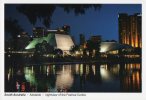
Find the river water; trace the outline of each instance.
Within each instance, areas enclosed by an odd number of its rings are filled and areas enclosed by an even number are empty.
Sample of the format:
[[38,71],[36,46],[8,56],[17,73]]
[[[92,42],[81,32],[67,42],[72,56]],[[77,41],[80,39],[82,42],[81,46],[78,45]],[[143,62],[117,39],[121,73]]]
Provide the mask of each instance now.
[[134,64],[130,63],[124,64],[113,64],[109,63],[111,64],[58,64],[54,65],[52,64],[32,65],[22,65],[20,64],[16,66],[6,66],[5,69],[5,92],[141,92],[141,80],[141,64],[139,63]]

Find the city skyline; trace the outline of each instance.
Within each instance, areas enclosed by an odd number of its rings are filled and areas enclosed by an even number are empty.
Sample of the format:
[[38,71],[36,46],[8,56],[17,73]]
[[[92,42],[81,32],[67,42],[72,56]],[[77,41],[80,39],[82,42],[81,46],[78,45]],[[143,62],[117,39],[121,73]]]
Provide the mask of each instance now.
[[[43,5],[39,4],[35,5],[34,4],[28,5],[21,5],[17,8],[19,12],[18,14],[14,9],[18,5],[14,4],[5,4],[5,47],[4,60],[5,92],[85,92],[83,93],[94,92],[98,93],[101,92],[116,92],[120,93],[135,92],[142,92],[142,51],[141,42],[142,35],[141,30],[142,26],[141,21],[142,23],[141,16],[142,18],[141,7],[143,5],[137,4],[120,4],[111,5],[113,4],[99,5],[92,4],[86,5],[82,4],[76,5],[54,5],[50,4]],[[12,39],[7,40],[8,36],[8,32],[12,34]],[[41,23],[36,20],[41,18]],[[13,15],[13,19],[8,18]],[[101,9],[94,10],[96,7]],[[65,12],[70,12],[66,15]],[[24,15],[20,14],[21,11]],[[84,14],[81,17],[80,14]],[[74,41],[78,41],[75,44]],[[74,16],[77,14],[79,16]],[[78,45],[79,41],[81,43]]]
[[[87,9],[86,13],[85,14],[80,16],[74,16],[76,15],[71,12],[68,14],[63,11],[63,9],[58,7],[53,14],[52,19],[53,22],[52,23],[50,29],[55,29],[59,27],[64,25],[68,25],[71,26],[71,35],[74,36],[74,37],[78,44],[79,42],[79,34],[84,34],[87,41],[91,35],[101,35],[103,40],[114,40],[118,41],[118,34],[119,36],[118,29],[118,13],[126,13],[129,15],[136,13],[141,13],[141,4],[112,4],[103,4],[101,8],[100,9],[95,11],[93,8]],[[17,5],[6,5],[5,14],[5,18],[7,18],[11,17],[17,19],[19,24],[21,25],[24,30],[30,34],[32,34],[32,26],[28,21],[28,20],[24,15],[17,12],[16,13],[15,6]],[[44,25],[38,21],[37,20],[36,27],[44,27]],[[87,19],[91,18],[90,19],[90,20]]]

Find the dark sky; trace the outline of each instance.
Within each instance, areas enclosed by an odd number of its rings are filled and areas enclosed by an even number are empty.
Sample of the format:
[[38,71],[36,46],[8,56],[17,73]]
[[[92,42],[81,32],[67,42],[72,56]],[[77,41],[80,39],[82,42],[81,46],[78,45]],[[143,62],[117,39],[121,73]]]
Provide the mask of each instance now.
[[[88,38],[92,35],[101,35],[103,40],[111,40],[113,39],[118,41],[118,13],[129,13],[127,14],[141,13],[141,5],[139,4],[103,4],[100,10],[96,10],[96,11],[92,8],[87,10],[85,14],[86,15],[75,16],[72,12],[68,14],[61,8],[58,7],[55,11],[53,15],[52,20],[51,29],[55,29],[64,25],[70,25],[71,27],[71,35],[74,36],[74,37],[78,44],[79,38],[79,34],[81,33],[85,34],[86,39],[90,39]],[[16,5],[10,4],[12,5],[7,5],[5,11],[5,16],[6,18],[11,17],[17,19],[24,30],[30,34],[32,34],[32,27],[33,27],[29,22],[26,16],[17,12],[15,8]],[[36,26],[44,26],[40,23],[39,19],[36,24]],[[46,12],[47,14],[47,11]]]

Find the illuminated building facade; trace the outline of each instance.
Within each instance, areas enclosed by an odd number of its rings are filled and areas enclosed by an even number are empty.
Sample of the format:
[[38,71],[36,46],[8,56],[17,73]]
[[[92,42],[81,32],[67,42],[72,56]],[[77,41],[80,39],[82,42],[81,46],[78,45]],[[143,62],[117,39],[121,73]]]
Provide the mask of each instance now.
[[[39,35],[34,36],[33,40],[25,47],[26,50],[35,49],[35,46],[39,43],[43,43],[41,42],[45,41],[55,48],[61,49],[63,52],[69,52],[69,51],[72,45],[73,47],[74,43],[71,36],[70,35],[66,33],[66,31],[62,29],[57,29],[59,30],[45,30],[45,32],[44,30],[45,35]],[[39,31],[41,32],[38,34],[42,34],[44,33],[40,33],[44,31]]]
[[38,43],[42,43],[44,40],[48,42],[46,43],[48,43],[56,48],[58,48],[66,52],[68,52],[70,50],[71,46],[75,45],[74,44],[72,40],[71,36],[63,34],[55,34],[51,33],[49,34],[47,35],[49,36],[39,38],[35,38],[27,45],[25,49],[27,50],[32,49],[36,48],[35,47]]
[[142,46],[142,40],[141,36],[142,38],[141,33],[142,35],[141,26],[141,14],[135,13],[137,14],[131,15],[129,15],[125,13],[121,13],[121,15],[120,13],[118,18],[119,24],[119,43],[123,44],[127,44],[132,46],[133,47],[137,47],[141,48]]
[[132,49],[132,46],[130,46],[126,44],[120,44],[116,42],[101,42],[100,45],[100,52],[103,53],[108,53],[117,54],[119,50],[121,50],[124,49],[122,50],[127,49]]
[[74,42],[71,36],[69,35],[70,31],[70,26],[66,25],[65,25],[61,28],[59,28],[55,30],[46,29],[42,27],[39,27],[33,28],[33,40],[24,48],[27,50],[31,49],[35,49],[36,44],[41,43],[44,41],[45,41],[55,48],[57,48],[63,50],[65,52],[69,52],[69,51],[72,45],[73,47],[74,43]]

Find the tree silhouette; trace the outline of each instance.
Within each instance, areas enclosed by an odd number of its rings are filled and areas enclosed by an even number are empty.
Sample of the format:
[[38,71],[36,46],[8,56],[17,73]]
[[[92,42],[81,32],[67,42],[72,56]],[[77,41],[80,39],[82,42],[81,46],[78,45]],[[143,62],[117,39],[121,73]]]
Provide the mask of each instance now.
[[69,13],[69,12],[73,11],[75,15],[84,14],[85,14],[86,10],[90,8],[94,8],[96,11],[96,9],[101,7],[101,5],[97,4],[59,4],[61,5],[53,4],[24,4],[17,6],[17,10],[21,13],[25,15],[29,20],[31,24],[35,25],[35,24],[37,21],[37,19],[40,19],[46,27],[50,27],[51,22],[52,24],[51,18],[54,12],[57,7],[63,8],[65,12]]
[[19,25],[17,20],[9,18],[10,19],[5,19],[5,32],[10,33],[13,39],[16,39],[18,34],[23,31],[23,30],[20,25]]
[[95,50],[95,57],[99,57],[100,51],[100,42],[93,42],[92,40],[88,40],[86,45],[87,47],[88,52],[89,50],[89,55],[91,58],[93,54],[93,50]]
[[12,47],[13,49],[17,49],[17,44],[16,46],[17,40],[17,35],[21,33],[22,31],[23,33],[23,30],[20,25],[19,25],[17,20],[13,19],[13,20],[10,18],[6,19],[5,20],[5,33],[7,33],[11,34],[12,38]]
[[75,45],[71,47],[70,52],[71,53],[76,53],[74,52],[79,51],[80,47],[77,45]]
[[48,43],[46,43],[48,42],[44,40],[42,43],[38,43],[35,47],[35,54],[39,55],[43,56],[41,55],[48,54],[53,54],[54,50],[54,47]]
[[63,51],[61,49],[57,48],[54,50],[54,54],[57,55],[63,55]]
[[88,52],[89,50],[89,57],[92,57],[93,49],[94,49],[94,45],[95,45],[93,41],[89,40],[88,40],[86,45],[87,47]]

